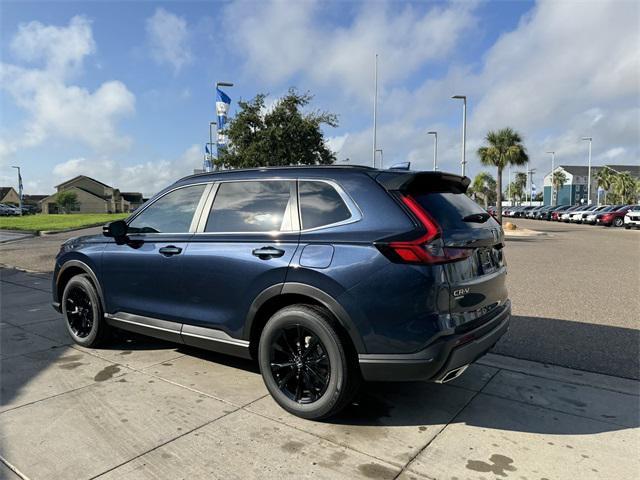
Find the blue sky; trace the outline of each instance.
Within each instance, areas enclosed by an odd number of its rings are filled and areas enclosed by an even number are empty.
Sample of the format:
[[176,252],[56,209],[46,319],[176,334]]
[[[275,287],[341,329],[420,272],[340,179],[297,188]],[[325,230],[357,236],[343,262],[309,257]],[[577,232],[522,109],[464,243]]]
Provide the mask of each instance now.
[[316,94],[312,107],[338,113],[341,126],[325,132],[339,159],[349,158],[352,163],[370,164],[374,52],[379,52],[379,108],[378,147],[384,150],[385,163],[410,160],[416,168],[431,168],[433,144],[424,132],[434,129],[439,131],[439,161],[443,170],[459,172],[460,140],[460,104],[448,98],[455,93],[469,95],[467,169],[471,176],[482,170],[474,153],[488,129],[510,125],[523,133],[540,186],[542,174],[549,171],[548,149],[557,151],[557,163],[578,164],[586,161],[586,146],[579,137],[593,136],[594,163],[637,163],[640,150],[640,63],[638,55],[640,11],[637,2],[491,2],[469,1],[439,2],[279,2],[1,2],[1,67],[0,184],[15,184],[11,165],[22,165],[26,193],[51,193],[54,185],[76,174],[87,174],[123,190],[137,190],[150,194],[202,165],[202,148],[208,137],[208,122],[214,118],[213,85],[217,79],[236,83],[228,92],[234,101],[266,91],[273,102],[291,86]]

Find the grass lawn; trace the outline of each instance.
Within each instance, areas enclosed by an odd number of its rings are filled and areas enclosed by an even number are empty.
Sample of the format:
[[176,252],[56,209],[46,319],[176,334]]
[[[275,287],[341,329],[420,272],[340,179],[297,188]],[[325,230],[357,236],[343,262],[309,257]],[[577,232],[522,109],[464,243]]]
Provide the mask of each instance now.
[[129,214],[37,214],[18,217],[0,217],[0,229],[11,230],[39,231],[56,230],[63,230],[86,227],[90,226],[101,225],[114,220],[126,218]]

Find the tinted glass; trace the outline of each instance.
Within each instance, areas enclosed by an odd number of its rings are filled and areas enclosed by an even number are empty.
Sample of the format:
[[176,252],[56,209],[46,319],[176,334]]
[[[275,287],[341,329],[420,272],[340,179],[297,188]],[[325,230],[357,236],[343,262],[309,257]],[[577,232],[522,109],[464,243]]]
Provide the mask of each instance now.
[[167,194],[160,198],[148,207],[129,224],[129,231],[133,233],[188,233],[195,210],[205,188],[205,185],[196,185],[188,187],[181,188]]
[[293,182],[285,181],[248,181],[246,182],[235,182],[221,183],[216,195],[207,223],[205,231],[210,232],[257,232],[288,231],[292,230],[291,221],[291,213],[289,204]]
[[324,182],[308,181],[300,181],[299,188],[300,207],[302,224],[302,229],[310,229],[332,224],[347,220],[351,217],[351,213],[339,194],[334,187],[329,184]]
[[487,225],[473,222],[466,222],[462,219],[470,214],[486,213],[483,209],[466,195],[457,193],[426,193],[413,196],[418,202],[436,221],[444,230],[451,229],[466,229],[482,227]]

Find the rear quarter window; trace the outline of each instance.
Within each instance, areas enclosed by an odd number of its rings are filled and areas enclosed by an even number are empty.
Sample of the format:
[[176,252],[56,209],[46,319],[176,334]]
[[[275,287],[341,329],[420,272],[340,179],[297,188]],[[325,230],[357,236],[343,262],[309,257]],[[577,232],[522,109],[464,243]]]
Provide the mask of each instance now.
[[343,222],[351,218],[351,213],[341,196],[331,184],[319,181],[299,181],[300,213],[301,217],[302,229],[311,229]]

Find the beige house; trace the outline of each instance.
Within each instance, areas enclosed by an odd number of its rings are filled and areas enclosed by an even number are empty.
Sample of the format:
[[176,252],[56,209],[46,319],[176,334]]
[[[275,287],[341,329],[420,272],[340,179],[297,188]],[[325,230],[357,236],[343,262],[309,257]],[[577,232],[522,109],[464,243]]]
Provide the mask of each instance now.
[[133,211],[143,203],[142,194],[135,192],[130,192],[122,193],[117,189],[103,183],[90,177],[80,175],[56,186],[57,192],[54,194],[43,199],[40,202],[42,213],[59,213],[59,209],[56,203],[56,197],[58,193],[65,191],[70,191],[76,193],[77,203],[77,207],[71,211],[74,213],[127,213]]
[[0,187],[0,203],[6,204],[19,205],[20,200],[19,195],[13,187]]

